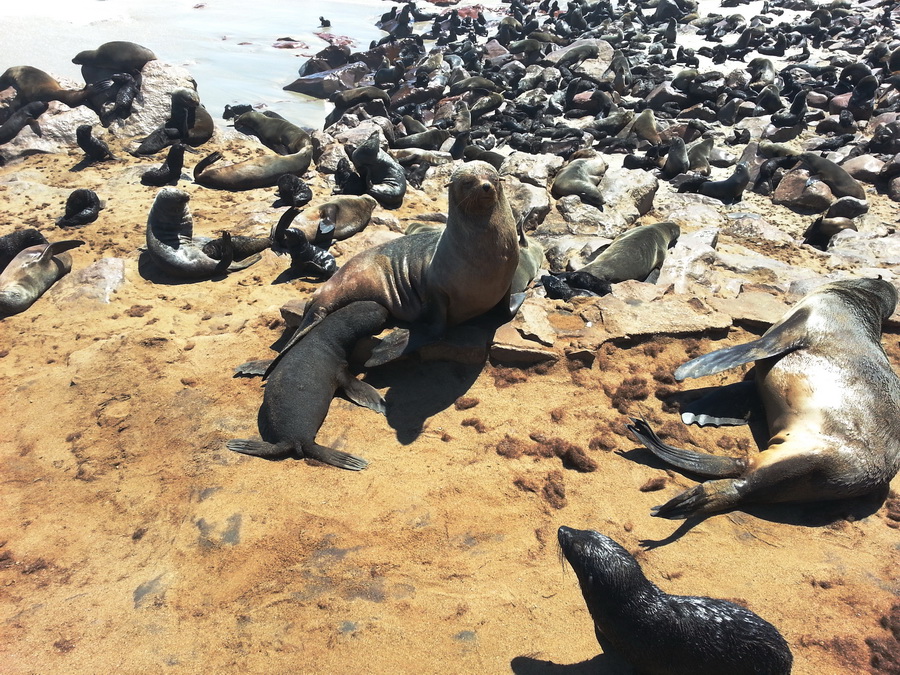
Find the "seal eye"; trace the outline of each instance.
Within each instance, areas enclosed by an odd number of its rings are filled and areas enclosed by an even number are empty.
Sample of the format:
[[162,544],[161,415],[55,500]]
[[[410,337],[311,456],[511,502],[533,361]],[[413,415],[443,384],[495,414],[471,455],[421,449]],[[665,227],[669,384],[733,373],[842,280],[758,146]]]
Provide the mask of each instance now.
[[491,191],[492,187],[490,183],[486,181],[482,183],[482,190],[487,193]]

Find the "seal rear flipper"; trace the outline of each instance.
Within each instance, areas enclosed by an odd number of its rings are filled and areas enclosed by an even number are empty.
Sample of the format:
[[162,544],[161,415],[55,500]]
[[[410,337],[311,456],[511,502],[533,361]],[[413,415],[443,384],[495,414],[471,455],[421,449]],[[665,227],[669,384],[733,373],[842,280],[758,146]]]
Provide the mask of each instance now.
[[740,476],[748,466],[745,459],[703,454],[670,446],[662,442],[648,424],[643,420],[631,417],[633,424],[626,426],[641,443],[659,458],[672,465],[699,475],[719,478]]
[[303,456],[309,458],[337,467],[349,470],[357,471],[367,468],[368,461],[360,457],[313,443],[303,449]]
[[221,153],[217,151],[212,153],[196,164],[193,170],[193,176],[195,179],[206,169],[211,165],[224,157]]
[[651,515],[671,519],[684,519],[694,516],[707,515],[724,511],[736,506],[743,499],[738,487],[745,481],[732,479],[722,479],[702,483],[678,495],[664,504],[651,508]]
[[233,261],[227,268],[227,272],[232,272],[242,270],[260,261],[262,256],[258,253],[239,261]]
[[261,376],[265,373],[267,368],[272,364],[273,359],[264,359],[260,360],[256,360],[243,363],[234,368],[234,373],[235,377],[242,376]]
[[344,369],[339,375],[340,385],[347,397],[352,401],[358,405],[369,408],[384,415],[386,411],[386,405],[385,401],[378,391],[369,384],[358,379],[351,374],[348,370]]
[[681,365],[674,373],[675,380],[681,381],[687,378],[694,378],[714,374],[741,365],[781,355],[805,346],[807,337],[806,323],[810,313],[808,308],[804,307],[797,310],[785,318],[782,323],[773,325],[765,334],[758,339],[744,344],[715,351],[691,360]]
[[266,458],[281,457],[287,455],[293,451],[294,447],[293,443],[283,441],[277,444],[268,443],[264,441],[245,439],[233,439],[226,442],[226,447],[231,450],[239,453]]
[[682,422],[687,425],[694,424],[701,426],[738,426],[748,424],[751,417],[762,411],[755,381],[743,381],[716,388],[710,393],[682,406]]

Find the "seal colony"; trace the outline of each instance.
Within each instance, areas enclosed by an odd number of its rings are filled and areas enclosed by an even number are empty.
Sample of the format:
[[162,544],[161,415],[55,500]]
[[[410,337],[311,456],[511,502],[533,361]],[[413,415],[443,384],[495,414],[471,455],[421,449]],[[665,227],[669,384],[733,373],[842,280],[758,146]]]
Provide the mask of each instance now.
[[[696,295],[685,303],[710,317],[710,323],[669,332],[677,340],[713,328],[713,310],[704,302],[719,292],[732,305],[743,302],[740,274],[760,284],[752,263],[718,258],[735,276],[702,276],[716,237],[705,237],[694,216],[653,211],[660,185],[669,196],[681,194],[682,206],[741,204],[750,192],[809,217],[811,242],[832,252],[856,232],[873,228],[865,216],[877,189],[899,199],[900,44],[893,33],[894,11],[857,10],[840,2],[813,10],[794,0],[775,1],[749,22],[738,14],[698,16],[696,2],[510,4],[503,18],[486,18],[479,9],[427,14],[411,3],[386,13],[379,22],[393,33],[363,52],[332,44],[303,65],[291,89],[333,99],[334,109],[319,131],[243,104],[225,109],[236,130],[259,139],[230,143],[220,139],[195,87],[182,83],[168,90],[155,130],[133,148],[134,156],[154,156],[126,185],[146,203],[146,251],[141,272],[148,289],[173,279],[231,284],[238,303],[246,286],[270,281],[253,272],[220,281],[269,255],[265,249],[291,256],[288,271],[320,284],[314,292],[299,283],[304,312],[281,312],[289,329],[279,356],[239,367],[241,374],[269,374],[257,422],[262,439],[231,438],[224,447],[257,458],[295,456],[358,472],[369,460],[316,442],[336,392],[390,418],[396,402],[350,372],[350,362],[374,369],[497,311],[507,319],[527,293],[530,305],[511,327],[516,337],[559,335],[547,317],[574,324],[583,343],[554,348],[573,364],[595,360],[590,323],[608,327],[619,317],[595,295],[612,294],[622,312],[664,304],[680,284]],[[898,405],[898,381],[880,344],[881,325],[895,311],[897,293],[893,271],[846,265],[839,280],[815,289],[759,339],[699,356],[675,371],[676,381],[753,362],[771,437],[769,447],[750,459],[683,451],[665,442],[635,417],[632,430],[649,449],[669,464],[715,479],[680,494],[656,510],[656,515],[685,519],[761,502],[843,499],[885,488],[900,468],[893,425]],[[559,531],[560,546],[575,570],[598,635],[645,672],[790,672],[792,653],[776,628],[732,602],[667,595],[647,580],[631,554],[597,532]],[[13,66],[0,83],[17,90],[0,130],[3,148],[9,150],[41,130],[41,116],[64,115],[61,105],[87,106],[101,126],[79,123],[67,137],[94,161],[118,158],[130,116],[143,111],[149,49],[120,41],[82,52],[84,88],[65,89],[37,68]],[[0,233],[6,315],[22,312],[73,265],[67,252],[83,240],[50,241],[38,229]],[[97,226],[116,223],[121,196],[68,186],[62,227],[81,227],[84,240],[95,243]],[[205,207],[214,198],[208,188],[231,192],[267,189],[253,215],[269,236],[239,236],[237,213],[208,218]],[[188,148],[208,144],[184,191],[171,186],[180,181]],[[249,460],[234,470],[325,471]],[[366,475],[389,470],[377,446],[358,450],[374,462]],[[389,240],[354,249],[368,223]],[[826,42],[837,54],[823,66],[806,63]],[[190,203],[217,238],[195,236]],[[425,198],[438,200],[446,189],[447,213],[426,213]],[[89,176],[117,174],[115,163],[83,166]],[[685,46],[686,32],[712,45],[695,49]],[[270,307],[259,310],[260,326],[275,326]],[[772,25],[784,12],[802,10],[794,22]],[[230,166],[212,166],[235,150],[240,157]],[[371,335],[401,325],[369,349]],[[562,304],[546,299],[564,282]],[[642,333],[625,331],[619,339],[640,341]],[[769,288],[783,295],[792,277]],[[877,159],[878,171],[852,160]],[[26,149],[12,159],[28,167]],[[729,412],[728,419],[746,419],[745,410]],[[144,307],[131,307],[127,316],[141,316]]]

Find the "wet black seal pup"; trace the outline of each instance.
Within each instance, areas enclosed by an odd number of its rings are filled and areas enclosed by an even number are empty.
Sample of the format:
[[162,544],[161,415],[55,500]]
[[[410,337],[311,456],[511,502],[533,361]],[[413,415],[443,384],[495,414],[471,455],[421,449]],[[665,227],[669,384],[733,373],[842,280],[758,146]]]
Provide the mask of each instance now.
[[702,597],[669,595],[647,579],[633,556],[611,538],[594,531],[559,527],[558,540],[564,556],[575,571],[601,646],[608,644],[618,652],[641,674],[651,675],[786,675],[791,672],[792,656],[789,646],[776,628],[751,611],[725,600]]
[[363,470],[369,464],[365,459],[317,444],[315,437],[325,418],[336,391],[340,388],[351,401],[381,413],[385,413],[385,401],[371,385],[356,379],[348,369],[348,355],[358,341],[379,331],[388,317],[388,310],[377,302],[365,301],[351,303],[332,313],[307,334],[304,339],[281,359],[270,375],[265,388],[264,401],[258,417],[262,441],[239,439],[229,440],[225,445],[233,451],[266,458],[282,457],[294,453],[302,458],[309,458],[349,470]]
[[644,421],[635,419],[629,428],[648,449],[668,463],[700,475],[715,478],[689,489],[653,511],[657,517],[679,518],[716,513],[750,503],[819,501],[857,497],[885,488],[900,469],[900,380],[893,370],[881,344],[881,323],[893,313],[898,299],[897,289],[882,279],[847,279],[823,285],[805,297],[758,340],[705,354],[680,366],[673,374],[678,381],[714,374],[741,365],[756,362],[756,383],[771,435],[767,448],[754,457],[740,458],[717,456],[679,449],[664,444]]

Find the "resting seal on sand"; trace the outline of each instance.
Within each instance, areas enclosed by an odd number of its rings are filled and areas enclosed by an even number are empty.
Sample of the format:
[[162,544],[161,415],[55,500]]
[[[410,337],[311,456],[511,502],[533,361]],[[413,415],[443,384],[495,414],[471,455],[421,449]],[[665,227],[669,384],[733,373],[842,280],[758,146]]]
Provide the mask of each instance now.
[[20,313],[29,307],[60,278],[69,272],[72,264],[71,257],[65,252],[76,247],[83,245],[84,241],[70,240],[32,246],[19,252],[0,274],[0,316]]
[[656,516],[678,518],[715,513],[753,502],[785,502],[831,500],[863,495],[887,486],[900,468],[900,380],[894,372],[880,343],[881,322],[893,313],[899,296],[892,285],[881,279],[860,279],[832,282],[810,293],[759,339],[698,357],[680,366],[675,373],[676,380],[713,374],[742,364],[756,362],[756,384],[763,403],[771,437],[767,449],[752,458],[735,458],[710,455],[674,448],[661,442],[646,423],[637,419],[630,429],[658,457],[679,468],[715,478],[692,488],[653,510]]

